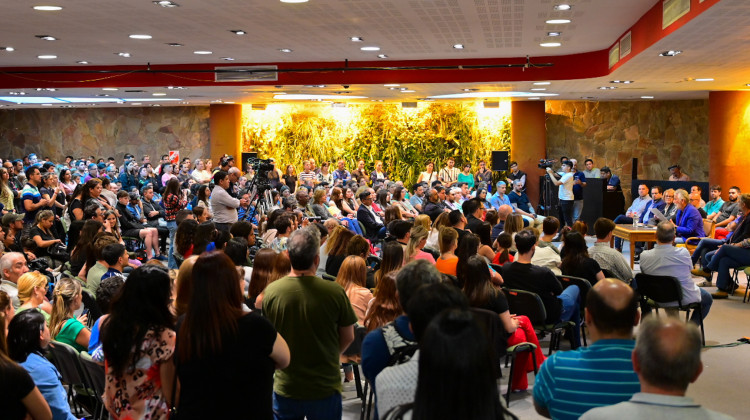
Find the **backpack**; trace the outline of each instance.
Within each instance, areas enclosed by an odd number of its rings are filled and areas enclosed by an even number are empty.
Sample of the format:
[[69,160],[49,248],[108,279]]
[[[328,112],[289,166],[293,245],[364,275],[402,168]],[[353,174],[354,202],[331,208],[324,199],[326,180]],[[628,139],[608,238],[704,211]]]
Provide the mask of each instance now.
[[418,348],[417,342],[407,339],[401,334],[393,321],[382,327],[383,338],[387,346],[390,357],[389,357],[387,366],[399,365],[408,362],[414,354]]

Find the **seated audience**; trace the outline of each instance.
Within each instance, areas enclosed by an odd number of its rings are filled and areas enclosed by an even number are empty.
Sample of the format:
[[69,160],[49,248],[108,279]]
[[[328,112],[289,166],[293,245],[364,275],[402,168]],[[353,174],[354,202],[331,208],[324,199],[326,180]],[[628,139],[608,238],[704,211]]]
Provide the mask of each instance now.
[[628,282],[633,278],[633,273],[630,268],[629,263],[623,254],[610,247],[610,245],[615,227],[614,222],[606,218],[602,217],[597,219],[594,225],[595,234],[597,239],[593,246],[588,250],[590,257],[594,259],[599,265],[601,269],[605,269],[612,273],[615,277],[623,281]]
[[199,223],[193,219],[187,219],[180,223],[175,234],[174,256],[180,267],[179,262],[193,255],[194,246],[194,239]]
[[458,246],[458,234],[455,229],[447,227],[442,227],[439,231],[439,246],[441,255],[437,258],[435,266],[441,273],[456,276],[456,266],[458,262],[458,258],[454,253]]
[[19,308],[14,312],[18,313],[28,309],[32,309],[41,313],[44,317],[46,325],[48,324],[52,310],[52,305],[46,299],[48,280],[47,276],[36,271],[31,271],[20,276],[18,280],[18,298],[21,304]]
[[410,262],[416,259],[424,259],[434,264],[436,259],[430,253],[423,251],[423,249],[427,242],[428,230],[421,225],[417,225],[412,227],[409,233],[409,238],[407,246],[404,252],[404,263]]
[[631,356],[635,343],[632,338],[634,326],[639,323],[638,300],[634,291],[624,283],[613,279],[606,279],[597,283],[587,294],[585,316],[590,338],[590,346],[569,351],[559,351],[548,357],[538,373],[533,390],[534,406],[539,415],[556,419],[576,419],[591,408],[610,405],[627,400],[639,390],[638,378],[633,370]]
[[597,261],[590,258],[584,237],[579,232],[571,231],[563,236],[563,242],[564,246],[562,254],[562,259],[560,268],[563,275],[577,277],[586,279],[592,285],[605,277]]
[[668,317],[663,318],[653,317],[641,324],[632,357],[633,369],[638,376],[640,384],[640,392],[634,394],[630,400],[607,407],[595,408],[585,413],[581,418],[587,420],[619,418],[676,420],[681,419],[730,419],[731,417],[706,409],[695,403],[693,399],[685,396],[688,386],[696,381],[704,369],[701,360],[701,335],[696,326]]
[[88,352],[96,362],[104,360],[100,336],[102,322],[107,318],[110,311],[110,305],[112,300],[117,295],[124,284],[124,278],[120,276],[113,276],[102,281],[97,290],[96,299],[96,303],[102,314],[94,323],[91,329],[91,333],[88,348]]
[[706,237],[703,226],[703,219],[697,209],[689,203],[688,194],[684,189],[678,189],[675,193],[675,202],[677,209],[675,216],[676,223],[672,222],[673,226],[676,227],[676,234],[675,243],[684,243],[685,239],[692,237]]
[[73,317],[74,312],[82,306],[82,291],[80,283],[74,279],[66,278],[61,278],[56,285],[53,294],[53,306],[50,321],[50,330],[52,339],[59,341],[74,347],[78,351],[87,351],[90,337],[90,331],[86,326],[88,317],[85,313],[77,318]]
[[[640,184],[638,187],[638,196],[632,202],[631,206],[629,207],[624,215],[618,215],[614,220],[614,224],[633,224],[633,219],[635,218],[640,220],[641,216],[642,216],[647,205],[652,202],[649,192],[648,186],[645,184]],[[618,251],[622,251],[622,244],[623,240],[620,238],[615,238],[615,247]]]
[[381,327],[395,320],[403,312],[396,291],[396,271],[392,271],[378,279],[374,296],[369,305],[364,321],[364,325],[368,332]]
[[373,298],[372,292],[365,286],[367,271],[364,259],[358,256],[349,255],[343,262],[336,278],[336,282],[343,287],[357,317],[357,324],[364,325],[365,314],[370,302]]

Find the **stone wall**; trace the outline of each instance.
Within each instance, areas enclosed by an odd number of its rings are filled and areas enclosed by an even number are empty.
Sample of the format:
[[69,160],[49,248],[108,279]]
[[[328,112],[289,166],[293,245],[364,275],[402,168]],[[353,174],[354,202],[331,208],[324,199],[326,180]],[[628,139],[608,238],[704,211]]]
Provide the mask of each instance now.
[[547,154],[551,159],[564,155],[578,159],[580,167],[586,158],[593,159],[597,167],[608,166],[621,178],[628,200],[632,173],[632,158],[638,158],[638,179],[667,179],[669,175],[668,167],[678,162],[693,181],[707,181],[709,168],[708,153],[709,141],[708,100],[688,100],[684,101],[642,101],[620,102],[558,101],[546,101]]
[[34,152],[41,157],[48,156],[55,160],[62,160],[67,154],[76,157],[86,156],[105,157],[113,156],[119,161],[127,151],[138,157],[148,153],[154,161],[170,150],[179,150],[181,157],[199,158],[209,156],[209,107],[133,107],[126,108],[25,109],[0,110],[0,157],[19,157]]

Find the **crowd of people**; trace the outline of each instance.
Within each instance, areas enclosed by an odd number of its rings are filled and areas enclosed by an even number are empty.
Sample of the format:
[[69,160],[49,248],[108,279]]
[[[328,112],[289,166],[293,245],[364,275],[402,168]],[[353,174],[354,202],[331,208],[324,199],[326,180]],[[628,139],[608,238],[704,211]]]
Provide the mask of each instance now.
[[[721,203],[721,187],[713,186],[705,217],[724,224],[727,233],[719,240],[701,239],[694,254],[673,245],[678,239],[704,236],[692,220],[698,211],[687,192],[640,186],[639,198],[622,218],[595,221],[596,245],[587,247],[588,226],[580,220],[574,187],[585,185],[585,176],[606,176],[614,190],[620,185],[607,167],[595,171],[592,160],[586,160],[587,175],[576,176],[575,161],[561,160],[561,173],[550,177],[559,187],[563,218],[538,215],[525,192],[526,175],[512,162],[507,177],[495,183],[483,160],[474,174],[468,164],[459,169],[452,158],[439,171],[431,161],[412,186],[390,178],[381,161],[368,173],[362,160],[351,173],[342,159],[329,171],[330,164],[306,160],[299,175],[293,166],[243,174],[231,156],[224,155],[213,169],[211,160],[168,162],[166,154],[157,166],[128,154],[118,168],[114,160],[66,158],[60,165],[32,156],[4,162],[0,174],[0,202],[2,206],[1,311],[0,368],[3,374],[0,396],[7,418],[74,419],[57,368],[43,357],[49,342],[66,344],[104,366],[107,381],[102,401],[112,418],[194,418],[223,417],[341,419],[343,381],[353,381],[352,363],[359,365],[376,394],[376,417],[389,418],[516,418],[500,401],[497,384],[498,361],[489,357],[493,345],[479,316],[496,318],[504,345],[534,343],[534,354],[519,353],[510,385],[512,391],[527,391],[529,372],[540,370],[533,393],[538,412],[554,418],[576,418],[592,408],[649,401],[666,410],[676,391],[685,405],[684,389],[700,372],[700,353],[694,351],[696,314],[689,326],[657,319],[633,341],[633,326],[639,323],[637,288],[629,265],[619,251],[608,246],[616,223],[632,223],[632,218],[656,225],[658,246],[641,254],[641,272],[678,277],[688,303],[700,302],[706,317],[713,297],[693,282],[690,274],[719,272],[717,286],[731,295],[729,269],[737,266],[750,244],[744,217],[750,210],[750,196],[732,186],[728,203]],[[537,294],[546,310],[545,324],[572,322],[571,350],[545,358],[530,318],[511,313],[506,290],[517,289]],[[586,381],[566,381],[566,366],[585,362],[588,358],[604,358],[618,379],[602,380],[592,368]],[[593,288],[563,287],[557,275],[585,278]],[[680,353],[680,375],[653,373],[660,366],[671,370],[672,355]],[[592,344],[581,348],[581,325],[586,322]],[[585,404],[569,402],[571,393],[587,395]],[[608,414],[604,407],[585,414],[595,419]],[[659,209],[666,219],[659,222],[651,209]]]

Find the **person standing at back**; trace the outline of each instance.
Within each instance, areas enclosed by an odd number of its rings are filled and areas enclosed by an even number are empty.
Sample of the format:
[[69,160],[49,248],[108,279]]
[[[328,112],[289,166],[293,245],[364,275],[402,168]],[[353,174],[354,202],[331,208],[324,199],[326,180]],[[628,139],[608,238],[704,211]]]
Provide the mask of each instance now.
[[341,382],[339,356],[354,340],[354,325],[357,319],[345,291],[339,284],[319,278],[315,275],[319,262],[319,233],[315,228],[309,227],[294,231],[287,242],[287,249],[291,263],[291,274],[268,285],[265,290],[263,301],[263,313],[279,332],[288,342],[291,354],[291,362],[287,368],[276,372],[274,384],[273,403],[274,416],[278,420],[291,419],[326,420],[342,418]]

